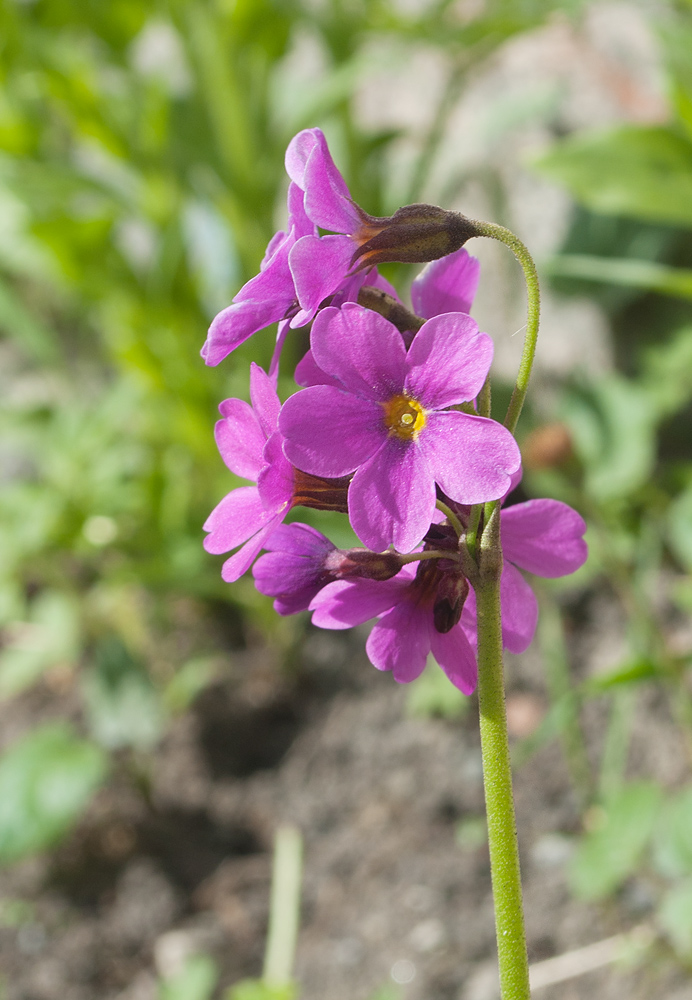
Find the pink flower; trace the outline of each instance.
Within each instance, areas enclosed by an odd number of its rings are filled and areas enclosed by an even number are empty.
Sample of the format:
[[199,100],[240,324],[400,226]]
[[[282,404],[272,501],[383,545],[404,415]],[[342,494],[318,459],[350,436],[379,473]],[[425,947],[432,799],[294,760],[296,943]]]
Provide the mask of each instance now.
[[216,442],[224,462],[233,473],[258,484],[233,490],[213,509],[203,528],[209,533],[204,542],[205,549],[212,554],[220,554],[241,546],[222,566],[222,577],[227,582],[234,582],[247,570],[271,534],[282,522],[293,506],[300,505],[324,509],[345,510],[346,483],[330,482],[305,475],[292,467],[282,451],[283,438],[277,427],[280,404],[272,379],[258,366],[252,363],[250,381],[251,406],[239,399],[226,399],[219,407],[223,419],[217,422],[215,429]]
[[[392,670],[395,680],[406,683],[421,674],[430,651],[455,686],[467,694],[474,690],[477,671],[474,650],[477,644],[476,597],[464,580],[457,562],[443,559],[406,565],[395,578],[384,582],[360,579],[338,581],[321,587],[312,599],[313,623],[323,628],[344,629],[378,618],[365,647],[369,658],[377,669]],[[504,647],[516,654],[525,651],[534,636],[538,608],[533,593],[517,567],[546,578],[571,574],[584,563],[588,551],[583,536],[586,526],[579,513],[560,501],[540,499],[512,506],[501,512],[501,530],[505,561],[501,581],[502,630]],[[434,548],[456,548],[456,538],[450,528],[436,526]]]
[[466,313],[448,313],[425,322],[407,353],[400,332],[384,318],[351,302],[339,309],[323,309],[313,324],[311,343],[315,364],[329,377],[331,384],[314,385],[292,396],[283,406],[280,422],[286,457],[297,467],[315,476],[342,477],[355,472],[347,495],[351,524],[365,546],[380,552],[392,543],[401,552],[411,551],[423,537],[434,517],[436,482],[448,497],[466,505],[499,498],[508,488],[511,474],[520,467],[520,452],[510,432],[492,420],[446,408],[475,398],[485,381],[492,357],[492,341]]

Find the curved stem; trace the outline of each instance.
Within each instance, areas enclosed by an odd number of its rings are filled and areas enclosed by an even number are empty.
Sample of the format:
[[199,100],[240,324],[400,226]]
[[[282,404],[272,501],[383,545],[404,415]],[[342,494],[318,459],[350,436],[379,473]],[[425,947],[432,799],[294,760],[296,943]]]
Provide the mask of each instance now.
[[510,432],[514,433],[527,391],[535,354],[540,314],[540,293],[536,267],[528,250],[521,240],[505,227],[486,222],[478,222],[474,221],[476,235],[492,238],[501,241],[510,248],[523,268],[527,288],[528,306],[527,323],[522,356],[516,381],[504,423]]
[[499,508],[482,534],[480,546],[481,579],[476,587],[477,608],[480,727],[488,833],[495,914],[499,970],[502,1000],[529,1000],[530,996],[519,861],[508,738],[503,671],[500,593],[501,551],[499,544]]
[[442,501],[438,499],[436,502],[436,508],[443,512],[456,532],[457,536],[461,536],[464,532],[463,526],[455,513],[451,509],[451,508]]

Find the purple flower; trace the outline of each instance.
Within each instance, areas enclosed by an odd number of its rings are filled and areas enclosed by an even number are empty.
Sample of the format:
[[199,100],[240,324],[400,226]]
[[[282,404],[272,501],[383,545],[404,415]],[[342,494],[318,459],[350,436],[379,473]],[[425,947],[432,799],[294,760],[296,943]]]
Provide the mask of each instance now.
[[[414,281],[411,290],[411,296],[414,313],[426,319],[449,312],[469,313],[478,286],[480,267],[479,261],[468,253],[464,247],[452,254],[426,265]],[[297,384],[304,387],[320,384],[339,384],[319,369],[310,349],[296,367],[295,378]],[[397,301],[400,301],[395,289],[374,270],[364,283],[384,291]],[[342,305],[344,300],[357,300],[357,292],[345,297],[341,302],[334,300],[333,305]],[[413,338],[410,334],[405,340],[407,348]]]
[[[512,653],[521,653],[530,645],[535,631],[538,615],[538,607],[534,593],[519,571],[524,570],[537,576],[553,578],[571,574],[581,567],[587,558],[588,550],[583,537],[586,527],[584,520],[574,509],[562,502],[550,499],[536,499],[511,506],[501,511],[501,534],[504,562],[501,579],[502,629],[504,647]],[[471,591],[464,607],[461,622],[472,642],[476,644],[476,608],[475,593]]]
[[478,259],[469,254],[464,247],[455,252],[427,264],[414,280],[411,289],[411,299],[414,313],[426,319],[449,312],[460,312],[469,313],[477,290],[480,273],[480,264]]
[[[372,664],[379,670],[392,670],[395,681],[407,683],[418,677],[423,670],[430,651],[456,688],[469,695],[476,687],[477,665],[473,649],[464,630],[459,623],[460,606],[451,609],[452,614],[442,624],[436,611],[441,604],[449,604],[446,574],[433,560],[405,566],[397,576],[385,582],[366,580],[339,581],[322,588],[310,604],[314,624],[322,628],[342,629],[361,624],[375,617],[379,618],[371,632],[366,645],[366,652]],[[459,603],[463,601],[463,594],[459,594]]]
[[[375,668],[392,671],[396,681],[410,682],[422,672],[430,651],[456,687],[468,694],[475,688],[477,631],[475,594],[464,581],[459,567],[451,558],[406,565],[396,577],[384,582],[360,579],[335,582],[319,588],[310,605],[315,626],[340,630],[378,618],[365,647]],[[562,502],[551,500],[532,500],[501,511],[502,540],[505,559],[501,582],[503,646],[514,653],[524,652],[534,636],[538,610],[535,597],[517,567],[547,578],[571,574],[583,564],[588,553],[583,536],[586,526],[579,514]],[[456,538],[449,528],[450,550],[456,547]],[[434,547],[441,547],[438,537]]]
[[508,430],[488,419],[445,408],[474,399],[483,385],[492,359],[492,341],[467,314],[449,313],[426,321],[407,352],[399,331],[384,318],[351,302],[339,309],[323,309],[313,324],[311,343],[315,363],[333,382],[329,385],[314,385],[295,394],[284,405],[280,419],[286,457],[296,466],[311,475],[335,478],[355,473],[347,494],[351,525],[365,546],[380,552],[392,544],[401,552],[411,551],[423,537],[433,519],[437,482],[446,495],[465,505],[499,498],[508,488],[511,474],[520,466],[520,451]]
[[[296,322],[296,315],[299,311],[296,292],[289,264],[289,252],[300,238],[317,231],[305,213],[303,206],[303,192],[294,184],[290,184],[288,194],[288,231],[276,233],[268,245],[259,273],[242,287],[229,306],[217,315],[211,325],[201,353],[207,365],[215,366],[253,334],[274,322],[283,321],[279,335],[285,336],[289,326],[303,325],[303,321]],[[271,371],[279,363],[276,355]]]
[[345,510],[346,483],[330,482],[305,475],[291,466],[282,449],[283,438],[277,427],[280,404],[272,379],[254,362],[251,366],[250,387],[252,406],[239,399],[228,399],[219,406],[223,419],[217,422],[215,429],[216,442],[225,464],[238,476],[256,482],[256,486],[241,487],[230,492],[214,509],[205,523],[204,530],[209,532],[204,542],[205,549],[212,554],[220,554],[241,546],[222,566],[222,577],[227,582],[234,582],[247,570],[271,534],[281,523],[292,507],[300,504],[321,509]]
[[274,607],[279,614],[288,615],[307,610],[312,600],[322,587],[335,580],[359,578],[386,580],[396,575],[402,567],[401,557],[392,552],[376,553],[363,549],[338,550],[321,532],[305,524],[280,525],[269,537],[263,546],[268,552],[259,558],[252,568],[256,586],[261,593],[275,598]]
[[307,609],[310,603],[320,589],[335,578],[326,567],[327,557],[336,550],[334,545],[317,530],[305,524],[280,525],[263,545],[268,551],[257,560],[253,567],[253,574],[257,588],[261,593],[275,598],[274,607],[280,615],[290,615]]
[[346,183],[332,160],[324,134],[317,128],[304,130],[294,137],[287,150],[285,164],[289,178],[305,193],[304,204],[306,214],[315,225],[338,235],[319,236],[310,233],[296,241],[290,252],[289,261],[299,301],[305,315],[313,315],[322,301],[336,289],[352,269],[358,271],[384,261],[424,262],[441,258],[457,250],[470,236],[477,235],[473,223],[459,215],[428,205],[411,205],[400,209],[391,217],[379,218],[368,215],[352,199]]

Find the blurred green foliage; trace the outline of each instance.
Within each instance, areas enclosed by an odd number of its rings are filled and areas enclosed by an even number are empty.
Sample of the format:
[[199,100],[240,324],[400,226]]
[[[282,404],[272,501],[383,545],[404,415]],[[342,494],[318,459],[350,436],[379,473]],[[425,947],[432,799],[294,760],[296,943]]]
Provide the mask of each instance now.
[[[237,483],[217,456],[212,431],[218,402],[228,395],[245,395],[249,359],[268,363],[275,331],[266,330],[217,369],[206,368],[198,355],[210,319],[257,270],[267,242],[283,218],[285,145],[298,129],[318,123],[325,128],[356,199],[377,215],[392,210],[386,155],[398,132],[363,132],[353,114],[353,94],[372,67],[369,45],[378,38],[397,43],[395,58],[403,64],[412,45],[436,45],[448,59],[448,79],[432,122],[416,140],[418,151],[407,186],[414,201],[435,159],[447,118],[469,71],[511,36],[539,24],[561,3],[491,1],[473,17],[459,19],[447,0],[411,12],[388,0],[312,4],[302,0],[175,0],[77,4],[64,0],[24,4],[6,0],[0,7],[0,327],[0,427],[4,476],[0,485],[0,629],[0,697],[13,697],[41,679],[80,692],[84,724],[96,746],[141,754],[156,744],[169,713],[180,712],[221,667],[209,619],[224,619],[237,644],[253,621],[289,644],[298,624],[278,621],[248,582],[229,589],[219,580],[219,563],[201,549],[201,525],[216,502]],[[305,46],[315,55],[314,75],[295,71]],[[185,640],[175,641],[182,599],[189,626]]]
[[[198,354],[210,319],[256,271],[270,235],[283,221],[283,149],[297,129],[318,124],[325,129],[355,198],[375,215],[393,210],[387,155],[402,134],[361,130],[352,97],[370,69],[372,40],[396,40],[402,63],[421,42],[438,48],[448,58],[448,77],[433,118],[415,140],[417,155],[401,189],[415,202],[430,174],[452,109],[471,71],[508,39],[541,23],[556,9],[576,14],[580,3],[492,0],[461,22],[449,0],[435,0],[417,11],[389,0],[196,0],[5,3],[0,4],[0,543],[0,698],[12,698],[41,680],[79,692],[84,739],[62,725],[40,728],[9,748],[0,760],[0,864],[53,845],[74,823],[107,772],[109,752],[147,754],[164,731],[167,717],[182,711],[227,665],[212,626],[221,619],[237,644],[255,623],[289,646],[299,624],[277,620],[249,583],[227,588],[201,545],[201,526],[212,507],[236,482],[219,460],[211,433],[218,402],[228,395],[245,395],[249,359],[268,363],[275,331],[267,329],[216,369],[205,368]],[[654,127],[629,125],[560,139],[535,167],[568,190],[580,206],[562,253],[544,265],[559,292],[589,294],[606,309],[614,330],[618,371],[587,381],[578,375],[557,391],[556,417],[568,428],[573,452],[562,464],[526,470],[527,493],[562,497],[588,517],[591,555],[575,586],[610,589],[627,612],[628,652],[607,674],[578,685],[569,676],[569,644],[558,612],[562,584],[544,588],[541,643],[551,704],[543,725],[524,750],[559,736],[591,824],[573,859],[572,880],[577,893],[595,900],[617,891],[641,864],[649,865],[661,882],[659,923],[681,957],[692,955],[690,788],[662,796],[652,784],[626,781],[627,749],[636,693],[642,684],[659,684],[679,725],[690,734],[692,709],[688,680],[692,653],[667,648],[657,587],[678,615],[692,612],[692,194],[692,9],[682,2],[665,11],[659,37],[669,80],[671,119]],[[410,712],[453,718],[469,703],[431,670],[411,688]],[[217,972],[202,957],[160,988],[162,998],[211,996]],[[611,717],[599,761],[586,754],[579,712],[590,697],[607,701]],[[316,53],[316,77],[294,71],[304,43]],[[229,996],[249,996],[268,996],[265,986],[239,983]],[[182,614],[189,626],[184,643],[176,632]]]

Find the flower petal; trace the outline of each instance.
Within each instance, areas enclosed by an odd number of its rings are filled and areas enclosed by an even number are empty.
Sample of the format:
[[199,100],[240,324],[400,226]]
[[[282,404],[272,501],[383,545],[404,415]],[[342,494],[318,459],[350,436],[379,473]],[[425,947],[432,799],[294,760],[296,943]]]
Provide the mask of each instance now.
[[409,395],[420,402],[427,409],[442,409],[448,406],[475,398],[484,384],[493,356],[493,344],[489,335],[479,332],[475,320],[463,313],[448,313],[428,320],[414,338],[407,356],[409,372],[406,378],[406,388]]
[[224,581],[230,583],[236,582],[248,569],[262,548],[267,537],[281,521],[283,515],[274,515],[247,543],[223,563],[221,575]]
[[278,378],[280,361],[281,355],[286,338],[290,328],[290,320],[282,320],[278,325],[276,341],[274,350],[269,367],[268,374],[276,385]]
[[466,695],[472,694],[477,684],[477,664],[474,651],[463,629],[457,625],[448,632],[441,635],[433,626],[431,630],[431,643],[433,656],[453,684]]
[[355,247],[349,236],[329,236],[319,237],[308,235],[298,240],[291,249],[289,255],[289,264],[295,287],[295,293],[302,310],[290,321],[293,328],[303,326],[312,319],[323,300],[338,289],[347,274]]
[[[519,571],[510,563],[505,562],[501,578],[501,607],[503,647],[513,653],[520,653],[525,651],[532,641],[538,618],[538,606],[534,593]],[[460,624],[473,647],[477,647],[477,604],[474,592],[471,588],[465,603]]]
[[312,623],[319,627],[329,629],[342,629],[356,626],[376,617],[394,606],[410,583],[410,574],[399,574],[390,580],[378,581],[363,579],[336,581],[323,588],[311,603],[310,608],[313,612]]
[[512,653],[520,653],[525,651],[533,640],[538,618],[538,605],[534,593],[519,571],[510,563],[505,563],[502,573],[501,582],[502,632],[504,647]]
[[293,468],[283,453],[283,439],[281,433],[277,432],[270,437],[265,446],[263,453],[264,466],[258,478],[257,484],[261,500],[266,510],[276,512],[290,508],[294,492],[294,472]]
[[431,646],[432,615],[429,608],[419,606],[410,601],[402,601],[387,614],[374,626],[366,644],[366,652],[372,664],[379,670],[392,670],[394,679],[401,683],[407,683],[417,678],[423,672]]
[[435,508],[435,489],[432,475],[415,442],[405,442],[391,436],[376,454],[358,469],[349,488],[348,499],[349,517],[354,530],[365,546],[375,551],[382,551],[392,544],[401,553],[411,552],[428,531]]
[[428,413],[427,421],[418,438],[418,444],[436,481],[450,498],[462,504],[474,504],[493,500],[503,495],[509,485],[511,474],[519,468],[521,460],[519,449],[512,435],[501,424],[486,418],[465,414],[458,411]]
[[305,210],[310,219],[322,228],[337,232],[353,233],[359,225],[359,218],[351,200],[349,191],[343,178],[332,160],[325,137],[319,128],[303,130],[290,142],[286,155],[286,169],[293,181],[305,191]]
[[297,384],[304,387],[315,385],[330,385],[338,388],[342,388],[341,383],[336,379],[322,371],[316,363],[312,351],[309,349],[296,367],[294,377]]
[[250,395],[253,408],[267,439],[277,430],[279,413],[281,406],[274,381],[261,367],[253,362],[250,367]]
[[414,281],[411,288],[411,297],[414,313],[427,319],[449,312],[469,312],[478,287],[480,268],[478,259],[470,255],[463,246],[460,250],[427,264]]
[[551,499],[536,499],[509,507],[501,512],[502,544],[505,558],[525,570],[543,577],[557,577],[574,572],[585,562],[588,552],[586,543],[582,537],[586,529],[586,524],[581,516],[567,504]]
[[311,334],[311,347],[316,364],[330,375],[338,379],[349,392],[366,399],[385,401],[403,391],[407,364],[405,347],[401,335],[395,326],[378,314],[355,303],[345,303],[340,310],[330,308],[322,310],[315,320]]
[[266,525],[273,515],[265,510],[256,487],[242,487],[228,493],[210,514],[204,525],[204,530],[210,532],[204,540],[204,549],[213,554],[220,554],[226,552],[244,542],[260,529]]
[[381,407],[376,403],[353,396],[331,386],[320,385],[307,388],[293,395],[284,403],[280,417],[280,429],[285,438],[284,451],[289,461],[304,472],[329,478],[337,478],[351,473],[383,445],[387,435]]
[[216,366],[227,356],[256,332],[281,319],[291,301],[277,296],[277,299],[252,300],[233,303],[217,315],[210,326],[206,340],[201,351],[201,355],[208,366]]
[[255,413],[249,404],[242,400],[231,398],[221,403],[219,409],[224,419],[217,422],[214,430],[216,443],[222,458],[229,469],[240,477],[256,481],[263,464],[263,452],[266,439]]

